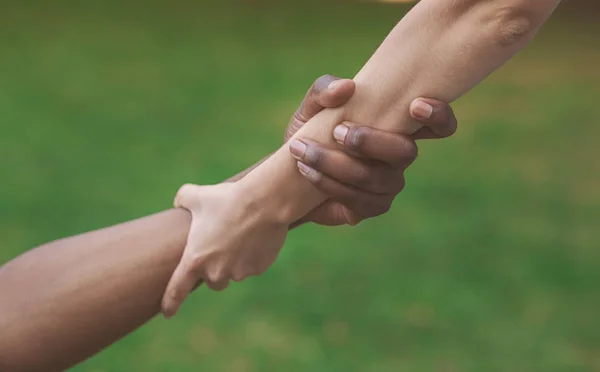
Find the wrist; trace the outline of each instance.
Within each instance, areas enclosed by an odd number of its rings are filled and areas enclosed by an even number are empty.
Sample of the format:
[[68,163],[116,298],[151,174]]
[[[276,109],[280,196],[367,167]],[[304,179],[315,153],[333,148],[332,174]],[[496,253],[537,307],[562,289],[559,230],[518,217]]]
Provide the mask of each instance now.
[[232,182],[236,182],[240,180],[246,176],[246,175],[259,166],[272,155],[267,156],[251,166],[243,171],[235,175],[224,181],[225,183]]
[[302,218],[325,200],[325,196],[316,190],[312,184],[299,174],[297,169],[296,161],[291,155],[287,146],[282,146],[279,150],[258,167],[237,183],[244,198],[259,206],[265,216],[275,222],[289,226]]
[[251,177],[245,177],[240,180],[235,182],[237,189],[238,197],[246,209],[259,211],[261,219],[267,220],[273,224],[289,226],[294,222],[293,206],[290,200],[283,200],[275,188],[275,182],[260,182],[259,178]]

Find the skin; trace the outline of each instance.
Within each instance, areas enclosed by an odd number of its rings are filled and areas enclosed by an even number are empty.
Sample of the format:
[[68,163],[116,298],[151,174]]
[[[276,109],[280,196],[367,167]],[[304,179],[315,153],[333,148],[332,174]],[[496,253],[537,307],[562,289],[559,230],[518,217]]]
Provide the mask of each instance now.
[[[558,5],[557,0],[421,0],[396,26],[355,78],[356,93],[348,103],[338,108],[323,110],[313,118],[292,137],[306,144],[313,141],[331,145],[337,143],[329,137],[332,130],[338,143],[351,141],[355,134],[346,128],[353,128],[353,122],[370,122],[376,129],[405,134],[415,134],[422,126],[408,115],[414,108],[413,98],[421,96],[434,97],[450,103],[464,94],[507,61],[529,42]],[[162,302],[162,310],[166,317],[175,314],[197,281],[202,278],[212,289],[224,289],[230,280],[238,281],[264,272],[274,263],[285,241],[289,225],[326,201],[328,197],[306,180],[317,179],[316,171],[291,155],[288,146],[284,146],[266,161],[237,183],[225,186],[205,186],[183,185],[176,198],[176,206],[190,210],[194,219],[182,259],[169,283]],[[375,176],[366,170],[353,174],[355,183],[362,184],[373,180]],[[241,226],[235,232],[230,232],[227,226]]]
[[[184,209],[173,209],[99,230],[45,244],[30,251],[0,267],[0,371],[24,372],[35,371],[61,371],[86,359],[141,326],[159,312],[161,298],[170,277],[181,258],[191,222],[190,214]],[[394,183],[404,168],[385,169],[377,166],[391,154],[395,163],[409,163],[414,160],[413,153],[396,148],[397,143],[411,140],[397,134],[369,130],[364,135],[364,143],[354,148],[358,156],[374,155],[369,159],[360,159],[390,183]],[[309,119],[324,108],[332,108],[344,104],[353,94],[354,84],[346,79],[335,90],[321,90],[318,84],[310,90],[301,107],[292,119],[287,134],[291,135]],[[334,212],[341,208],[366,218],[372,216],[372,210],[359,203],[360,193],[353,200],[338,199],[336,193],[332,193],[330,203],[306,216],[300,222],[328,221],[332,224],[342,224],[346,221]],[[333,163],[340,173],[329,173],[316,162],[315,169],[322,169],[324,177],[338,177],[341,186],[353,191],[356,186],[342,175],[352,173],[355,165],[342,150],[315,143],[313,149],[335,157]],[[436,112],[422,122],[432,130],[424,133],[428,139],[453,134],[456,122],[448,105],[436,102]],[[244,178],[248,170],[229,180],[233,182]],[[380,152],[370,152],[368,146],[375,146]],[[363,189],[370,190],[373,185],[365,184]]]

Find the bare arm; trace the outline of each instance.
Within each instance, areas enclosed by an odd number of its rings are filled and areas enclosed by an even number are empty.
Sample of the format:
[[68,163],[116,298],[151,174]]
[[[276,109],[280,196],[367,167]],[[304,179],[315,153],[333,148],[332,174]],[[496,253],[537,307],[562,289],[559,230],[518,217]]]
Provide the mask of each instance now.
[[[190,213],[180,209],[173,209],[133,221],[45,244],[24,254],[0,268],[0,371],[57,371],[62,370],[89,357],[140,326],[158,313],[162,295],[169,279],[181,257],[189,229]],[[346,102],[354,92],[354,83],[345,79],[337,90],[311,89],[289,125],[286,139],[309,119],[325,107],[336,107]],[[352,148],[372,161],[412,161],[411,152],[398,151],[398,144],[405,143],[407,138],[378,131],[365,133],[368,152],[362,153],[363,147]],[[318,184],[335,200],[341,197],[337,205],[366,217],[372,215],[371,211],[361,209],[358,201],[365,197],[379,199],[383,195],[343,191],[344,187],[353,190],[352,181],[336,175],[343,183],[342,189],[328,188],[326,183]],[[321,164],[308,163],[318,169],[322,165],[324,176],[337,174],[328,172],[327,165],[331,166],[343,175],[364,164],[340,151],[314,142],[310,148],[325,152],[323,159],[331,159]],[[442,136],[451,134],[455,120],[449,107],[437,101],[438,115],[424,121],[429,130],[438,131]],[[320,208],[302,221],[336,221],[336,214]],[[387,178],[387,183],[393,186],[396,175],[402,175],[404,168],[389,170],[384,167],[371,165],[372,169]],[[227,181],[235,182],[257,166],[260,162]],[[390,195],[394,195],[401,190],[392,189]],[[369,151],[369,146],[380,151]]]
[[[418,96],[427,96],[451,102],[465,93],[507,61],[530,41],[558,4],[558,0],[423,0],[411,10],[389,35],[355,78],[357,89],[353,98],[343,107],[323,111],[310,120],[296,135],[322,142],[334,143],[329,134],[336,125],[349,121],[374,123],[377,128],[407,134],[416,132],[420,127],[409,115],[409,103]],[[228,280],[239,280],[262,273],[274,262],[286,238],[287,226],[323,202],[327,198],[299,175],[297,168],[301,168],[286,148],[282,148],[226,192],[232,197],[226,200],[220,195],[225,191],[215,187],[208,190],[190,185],[183,186],[178,194],[177,203],[192,212],[193,220],[188,245],[163,298],[163,312],[168,316],[175,314],[198,278],[203,277],[212,289],[226,288]],[[225,228],[226,224],[203,225],[208,217],[228,219],[228,224],[245,227],[233,234]],[[227,215],[219,215],[218,210],[228,210]],[[210,200],[198,195],[212,195]]]
[[[397,25],[355,78],[357,86],[356,93],[346,105],[337,109],[325,110],[308,122],[297,135],[320,141],[332,141],[328,135],[334,126],[344,121],[373,122],[377,128],[407,134],[414,132],[421,126],[409,117],[409,104],[415,98],[421,96],[436,98],[450,103],[465,93],[502,65],[529,42],[557,5],[558,0],[423,0]],[[269,201],[275,210],[282,214],[279,218],[283,220],[294,220],[324,200],[324,196],[309,185],[298,176],[293,161],[282,147],[277,153],[247,176],[243,182],[246,187],[256,190],[256,185],[263,183],[274,186],[262,188],[255,198]],[[288,192],[272,193],[277,185]]]
[[174,209],[108,228],[48,243],[21,256],[0,268],[0,371],[60,371],[92,355],[151,319],[159,311],[161,294],[182,253],[189,227],[190,217],[187,211]]

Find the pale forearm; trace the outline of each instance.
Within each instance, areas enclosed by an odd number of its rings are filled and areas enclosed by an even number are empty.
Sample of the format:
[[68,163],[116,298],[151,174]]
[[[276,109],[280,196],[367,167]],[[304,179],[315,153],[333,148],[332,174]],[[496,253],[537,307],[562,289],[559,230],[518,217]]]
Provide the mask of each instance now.
[[46,244],[25,254],[0,268],[0,371],[59,371],[90,356],[138,327],[157,314],[164,289],[182,254],[190,223],[189,212],[182,210],[170,210],[155,215],[96,231]]
[[[322,142],[333,142],[330,134],[334,126],[345,120],[357,122],[374,123],[378,128],[403,133],[412,133],[420,127],[409,116],[408,104],[415,98],[422,96],[431,97],[450,102],[461,96],[508,60],[530,40],[559,3],[555,0],[423,0],[398,24],[365,66],[356,76],[357,90],[351,101],[342,108],[325,110],[313,118],[296,134]],[[244,188],[261,200],[265,200],[266,208],[285,221],[298,219],[326,198],[309,185],[297,172],[295,163],[286,149],[282,148],[241,181]]]
[[248,168],[233,176],[224,181],[225,182],[235,182],[240,180],[243,178],[252,171],[259,166],[271,156],[272,155],[269,155],[262,159],[257,162]]

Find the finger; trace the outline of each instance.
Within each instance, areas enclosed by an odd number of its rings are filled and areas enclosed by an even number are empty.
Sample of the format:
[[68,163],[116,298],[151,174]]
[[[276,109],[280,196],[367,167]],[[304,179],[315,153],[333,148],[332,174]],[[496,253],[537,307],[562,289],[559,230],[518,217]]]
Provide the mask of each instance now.
[[229,284],[229,280],[225,279],[226,280],[223,280],[215,282],[207,281],[206,283],[209,288],[214,291],[222,291],[228,288]]
[[355,91],[355,83],[349,79],[342,79],[329,75],[324,75],[316,80],[306,95],[301,105],[294,115],[294,118],[304,123],[311,119],[314,116],[325,108],[333,108],[341,106],[349,100]]
[[345,122],[335,128],[333,134],[334,140],[346,148],[366,158],[383,162],[395,167],[403,166],[407,167],[417,158],[418,149],[413,140],[409,137],[397,134],[364,126],[359,126],[353,123]]
[[167,319],[177,314],[182,304],[199,281],[200,275],[193,270],[192,267],[184,257],[175,270],[168,284],[162,299],[161,310],[163,314]]
[[396,188],[395,182],[398,175],[402,173],[403,169],[398,172],[384,163],[377,161],[370,161],[352,156],[340,150],[328,148],[306,139],[293,139],[290,143],[290,151],[295,159],[315,170],[341,183],[361,190],[369,193],[380,194],[395,192]]
[[418,98],[413,101],[410,106],[410,115],[425,126],[411,136],[413,140],[422,139],[436,139],[450,137],[457,131],[457,120],[451,106],[443,102],[437,100],[424,98]]
[[231,279],[235,282],[240,282],[252,276],[257,276],[261,274],[261,272],[258,268],[257,257],[256,256],[252,257],[244,257],[232,272]]
[[[389,209],[395,195],[379,195],[371,194],[343,184],[338,181],[327,176],[310,167],[298,161],[298,168],[301,174],[314,185],[333,200],[343,205],[350,210],[356,215],[362,217],[355,220],[373,217],[386,213]],[[402,180],[402,188],[404,185],[404,180]]]
[[203,277],[205,280],[207,285],[211,290],[216,291],[220,291],[224,290],[228,287],[231,276],[227,266],[226,261],[216,261],[212,260],[211,265],[205,268]]

